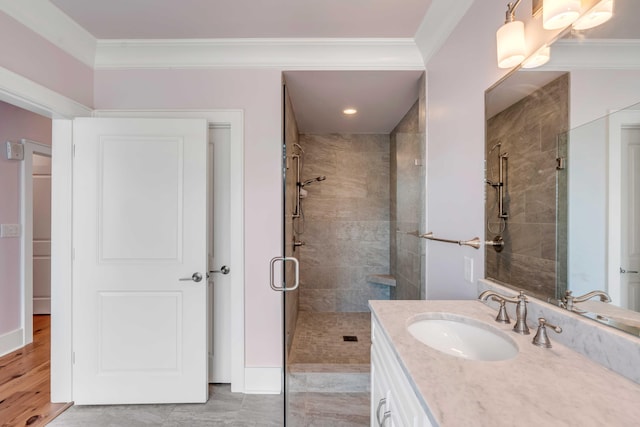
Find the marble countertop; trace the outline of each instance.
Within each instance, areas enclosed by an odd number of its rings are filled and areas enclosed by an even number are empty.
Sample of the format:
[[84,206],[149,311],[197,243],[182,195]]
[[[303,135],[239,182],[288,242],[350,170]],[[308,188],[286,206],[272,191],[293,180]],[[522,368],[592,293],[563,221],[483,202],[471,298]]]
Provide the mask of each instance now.
[[[547,331],[554,347],[547,349],[531,344],[536,329],[531,329],[531,335],[520,335],[510,331],[514,324],[506,325],[494,322],[496,311],[479,301],[420,301],[370,301],[371,310],[394,349],[395,354],[431,419],[441,427],[454,426],[625,426],[638,425],[640,418],[640,386],[592,361],[586,357],[554,341],[555,332]],[[407,325],[424,313],[455,313],[484,322],[509,334],[519,347],[519,353],[515,358],[502,361],[473,361],[446,355],[421,343],[407,332]],[[530,328],[534,322],[529,318]]]

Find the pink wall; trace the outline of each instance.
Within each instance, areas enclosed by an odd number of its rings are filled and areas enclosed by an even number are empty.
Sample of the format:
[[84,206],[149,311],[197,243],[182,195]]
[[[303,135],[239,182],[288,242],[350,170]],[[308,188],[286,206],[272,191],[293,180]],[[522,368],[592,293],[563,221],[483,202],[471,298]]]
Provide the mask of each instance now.
[[91,106],[93,102],[93,69],[89,67],[30,30],[3,12],[0,12],[0,41],[0,66],[18,74],[70,98],[86,106]]
[[[510,70],[497,69],[495,33],[504,22],[506,3],[502,0],[483,0],[474,2],[442,47],[427,64],[427,106],[428,110],[427,139],[428,148],[427,163],[427,206],[428,230],[441,237],[458,240],[484,236],[484,147],[485,125],[484,92]],[[427,256],[427,298],[433,299],[477,298],[476,280],[484,277],[484,252],[467,247],[429,242]],[[558,32],[541,30],[540,19],[531,17],[531,0],[522,0],[515,17],[525,22],[529,51],[551,40]],[[464,257],[470,257],[474,263],[473,284],[464,280]]]
[[[427,138],[428,149],[427,206],[428,230],[441,237],[451,239],[470,239],[476,236],[483,237],[484,223],[484,137],[485,131],[484,108],[484,91],[501,77],[502,72],[496,66],[495,32],[504,19],[505,2],[493,0],[475,1],[440,51],[427,63],[427,107],[428,111]],[[471,257],[474,262],[474,281],[484,277],[484,256],[482,250],[433,242],[429,242],[427,256],[427,299],[473,298],[477,296],[477,285],[464,281],[464,256]]]
[[[1,144],[0,163],[0,182],[2,186],[0,192],[0,224],[15,224],[20,223],[20,161],[6,159],[5,150],[5,141],[16,142],[23,138],[51,145],[51,120],[5,103],[0,102],[0,140]],[[20,261],[20,238],[0,238],[0,336],[21,327],[21,314]]]
[[281,71],[273,69],[255,70],[215,70],[189,69],[175,70],[159,70],[95,71],[95,108],[101,109],[244,109],[245,137],[245,322],[246,367],[270,367],[281,366],[281,295],[271,290],[269,286],[269,259],[281,253],[281,177],[280,173],[281,127]]

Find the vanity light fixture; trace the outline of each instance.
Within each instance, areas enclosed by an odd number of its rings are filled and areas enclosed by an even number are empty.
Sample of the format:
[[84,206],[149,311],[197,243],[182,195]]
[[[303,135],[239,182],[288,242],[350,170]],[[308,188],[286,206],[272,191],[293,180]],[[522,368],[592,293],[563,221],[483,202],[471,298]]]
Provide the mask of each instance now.
[[535,68],[543,65],[550,60],[550,48],[548,45],[544,45],[522,63],[522,68]]
[[564,28],[570,25],[578,19],[581,13],[581,0],[543,0],[542,10],[543,18],[543,28],[549,30],[559,29]]
[[573,28],[577,30],[583,30],[592,28],[600,25],[608,21],[613,16],[614,0],[602,0],[588,10],[577,20],[573,23]]
[[354,108],[347,108],[343,110],[343,114],[348,115],[355,115],[357,112],[358,111]]
[[521,63],[525,57],[525,43],[524,22],[515,20],[515,11],[522,0],[516,0],[515,3],[508,3],[506,15],[505,24],[499,28],[496,34],[498,67],[501,68],[511,68]]

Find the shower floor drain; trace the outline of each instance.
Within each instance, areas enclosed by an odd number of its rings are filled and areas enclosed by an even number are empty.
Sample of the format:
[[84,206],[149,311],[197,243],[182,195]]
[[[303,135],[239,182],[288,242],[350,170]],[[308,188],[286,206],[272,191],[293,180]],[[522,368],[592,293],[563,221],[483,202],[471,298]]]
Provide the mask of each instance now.
[[357,336],[346,335],[344,336],[343,337],[343,341],[348,342],[357,342],[358,340]]

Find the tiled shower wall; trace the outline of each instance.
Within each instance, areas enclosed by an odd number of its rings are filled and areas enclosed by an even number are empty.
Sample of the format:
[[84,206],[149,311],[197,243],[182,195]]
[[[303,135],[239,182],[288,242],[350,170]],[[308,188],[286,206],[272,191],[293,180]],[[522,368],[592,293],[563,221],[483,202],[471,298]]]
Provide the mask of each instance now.
[[[424,116],[424,97],[421,97],[406,114],[390,135],[390,221],[390,274],[396,278],[396,286],[391,289],[391,298],[401,300],[421,299],[422,295],[425,259],[424,254],[425,240],[408,234],[415,231],[423,232],[421,224],[425,224],[425,161],[426,151],[424,126],[419,118]],[[424,90],[419,91],[424,95]]]
[[301,181],[325,174],[327,180],[306,186],[309,195],[302,201],[304,228],[297,238],[306,243],[295,251],[301,262],[300,311],[351,312],[368,311],[367,301],[371,299],[389,299],[389,286],[367,283],[366,276],[370,274],[389,274],[389,163],[389,135],[365,134],[332,134],[324,135],[300,134],[299,141],[305,151]]
[[501,233],[505,243],[504,250],[498,254],[491,246],[486,248],[486,276],[543,298],[556,294],[556,179],[557,137],[568,130],[569,96],[569,75],[565,74],[491,118],[487,122],[486,167],[487,179],[497,182],[499,169],[499,153],[508,153],[505,183],[506,194],[504,210],[509,214],[504,231],[500,232],[501,226],[498,216],[497,191],[487,184],[485,212],[488,223],[485,236],[490,239]]

